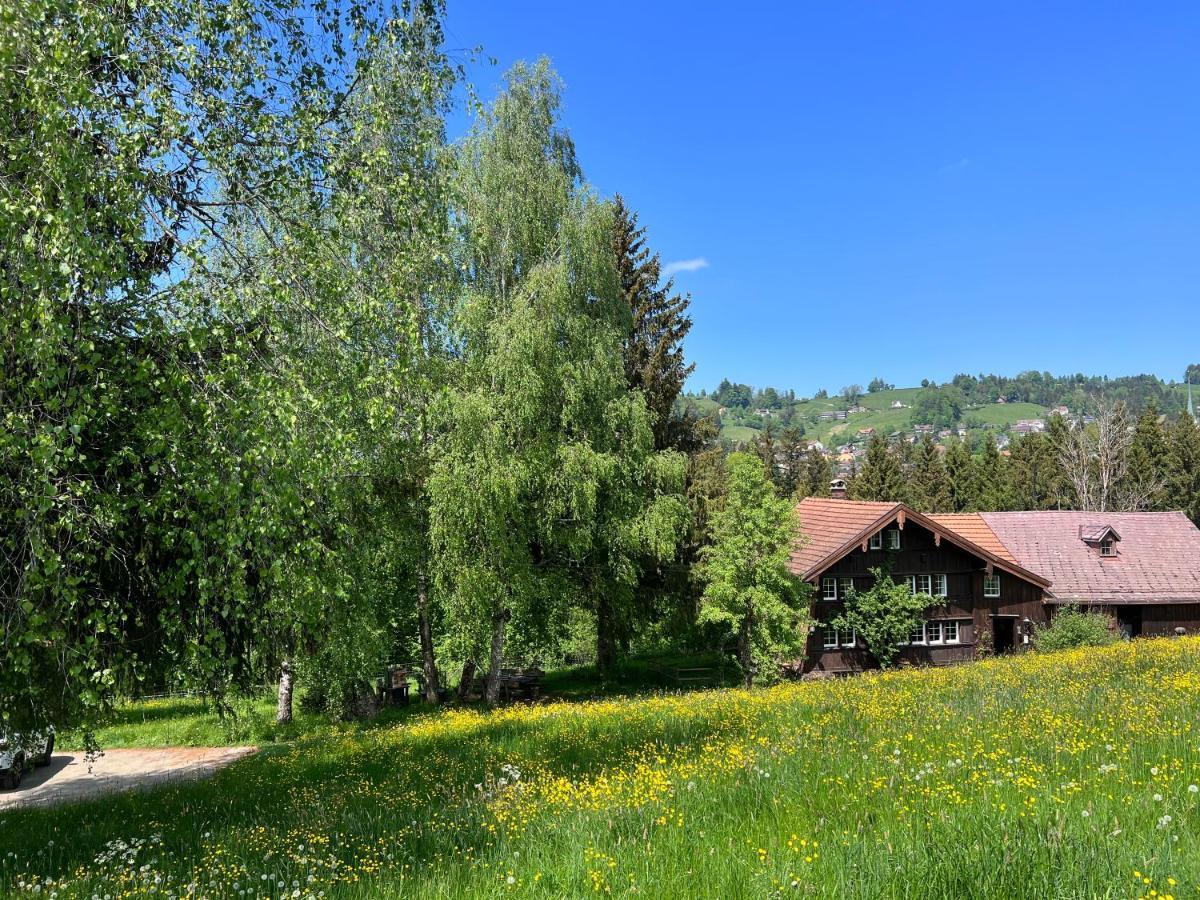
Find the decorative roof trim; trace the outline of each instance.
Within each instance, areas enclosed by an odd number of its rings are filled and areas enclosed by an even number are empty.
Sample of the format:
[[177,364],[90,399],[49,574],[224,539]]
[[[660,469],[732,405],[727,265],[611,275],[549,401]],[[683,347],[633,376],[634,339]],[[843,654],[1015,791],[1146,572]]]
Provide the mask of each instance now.
[[1036,584],[1044,589],[1049,589],[1051,581],[1016,564],[1008,562],[976,544],[902,503],[896,503],[839,547],[811,566],[801,577],[806,581],[814,581],[827,569],[859,546],[878,530],[895,518],[900,523],[912,521],[934,534],[937,545],[944,538],[964,550],[983,559],[988,575],[994,567]]

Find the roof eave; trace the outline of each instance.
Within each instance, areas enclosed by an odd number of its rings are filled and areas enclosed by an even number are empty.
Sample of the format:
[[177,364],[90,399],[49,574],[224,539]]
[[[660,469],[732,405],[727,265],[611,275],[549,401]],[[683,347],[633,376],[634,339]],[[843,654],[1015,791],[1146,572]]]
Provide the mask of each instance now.
[[991,552],[902,503],[897,503],[849,540],[809,568],[802,576],[803,581],[812,582],[832,565],[850,552],[875,530],[903,510],[906,520],[914,521],[935,534],[940,534],[961,548],[989,562],[992,566],[1038,585],[1044,590],[1050,587],[1051,581],[1019,565],[1000,558]]

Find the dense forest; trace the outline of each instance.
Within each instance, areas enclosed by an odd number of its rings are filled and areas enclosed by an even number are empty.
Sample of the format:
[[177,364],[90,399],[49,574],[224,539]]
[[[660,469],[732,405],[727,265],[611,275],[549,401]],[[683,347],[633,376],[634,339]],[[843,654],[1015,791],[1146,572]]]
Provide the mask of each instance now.
[[[388,661],[419,667],[431,703],[482,679],[485,699],[494,703],[504,665],[592,660],[603,674],[623,652],[659,645],[735,647],[748,679],[765,649],[793,642],[805,592],[785,574],[791,500],[829,489],[829,460],[801,445],[799,427],[766,434],[750,454],[727,455],[712,418],[685,397],[688,300],[666,279],[635,212],[619,197],[604,198],[588,183],[561,114],[561,84],[547,60],[514,65],[497,97],[477,102],[458,59],[445,48],[442,3],[150,2],[113,7],[71,0],[20,5],[5,20],[10,53],[0,71],[0,247],[0,418],[0,727],[95,722],[121,697],[177,687],[220,698],[278,683],[281,720],[291,716],[294,685],[305,702],[351,717],[368,711],[372,679]],[[965,405],[1003,396],[1113,411],[1146,410],[1114,456],[1107,413],[1097,425],[1024,439],[1004,458],[991,446],[938,448],[875,439],[852,484],[855,496],[906,499],[927,510],[1075,504],[1200,507],[1200,436],[1154,379],[1057,379],[1036,375],[954,379]],[[735,409],[794,407],[795,394],[722,383],[718,402]],[[449,139],[446,120],[464,112],[472,122],[462,139]],[[1112,491],[1093,496],[1093,470]],[[1164,427],[1149,404],[1175,415]]]

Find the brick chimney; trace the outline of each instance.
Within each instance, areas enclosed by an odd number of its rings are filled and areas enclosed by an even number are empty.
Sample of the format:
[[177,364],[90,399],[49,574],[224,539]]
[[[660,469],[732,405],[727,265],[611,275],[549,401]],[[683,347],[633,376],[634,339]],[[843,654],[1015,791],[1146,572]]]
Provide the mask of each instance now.
[[830,483],[830,494],[832,499],[846,499],[847,495],[847,484],[845,480],[841,478],[835,478]]

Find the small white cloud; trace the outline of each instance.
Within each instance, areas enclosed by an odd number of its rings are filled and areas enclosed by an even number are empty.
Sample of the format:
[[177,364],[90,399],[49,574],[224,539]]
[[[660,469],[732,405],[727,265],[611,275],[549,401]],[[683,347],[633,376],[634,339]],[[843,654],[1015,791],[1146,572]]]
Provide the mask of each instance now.
[[681,272],[694,272],[708,267],[709,263],[706,258],[700,257],[690,259],[669,262],[662,267],[662,274],[668,277]]

